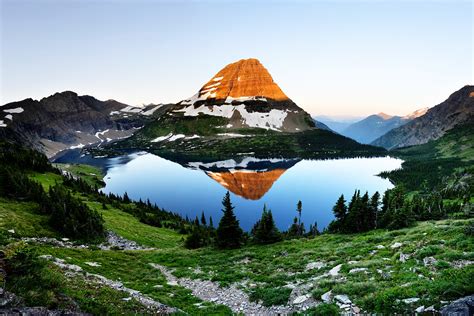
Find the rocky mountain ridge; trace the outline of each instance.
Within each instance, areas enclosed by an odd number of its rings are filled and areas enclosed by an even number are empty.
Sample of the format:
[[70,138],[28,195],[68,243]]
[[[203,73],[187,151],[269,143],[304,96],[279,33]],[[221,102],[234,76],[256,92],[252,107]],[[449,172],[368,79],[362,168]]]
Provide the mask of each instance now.
[[101,101],[91,96],[78,96],[74,91],[64,91],[39,100],[27,99],[6,104],[0,107],[0,137],[13,140],[44,152],[50,158],[60,151],[72,148],[81,148],[88,145],[104,142],[108,142],[132,135],[134,131],[142,127],[145,121],[149,120],[153,114],[166,106],[153,104],[143,107],[137,107],[124,104],[114,100]]
[[458,125],[465,124],[474,124],[474,86],[467,85],[450,95],[448,99],[437,105],[429,109],[425,114],[414,119],[404,125],[394,129],[373,141],[372,145],[384,147],[390,149],[415,145],[424,144],[431,140],[435,140],[443,136],[445,132]]

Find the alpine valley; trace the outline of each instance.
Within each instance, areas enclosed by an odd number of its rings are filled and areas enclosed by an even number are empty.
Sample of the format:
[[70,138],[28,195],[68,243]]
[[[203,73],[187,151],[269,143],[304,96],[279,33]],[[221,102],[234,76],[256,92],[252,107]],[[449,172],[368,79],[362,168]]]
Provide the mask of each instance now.
[[37,100],[29,99],[0,105],[0,314],[11,315],[241,315],[392,315],[472,315],[474,302],[474,86],[464,86],[437,105],[402,116],[390,116],[382,112],[353,123],[336,125],[337,132],[305,111],[305,104],[296,105],[278,86],[266,68],[255,58],[232,62],[210,78],[194,95],[177,103],[133,105],[65,91]]

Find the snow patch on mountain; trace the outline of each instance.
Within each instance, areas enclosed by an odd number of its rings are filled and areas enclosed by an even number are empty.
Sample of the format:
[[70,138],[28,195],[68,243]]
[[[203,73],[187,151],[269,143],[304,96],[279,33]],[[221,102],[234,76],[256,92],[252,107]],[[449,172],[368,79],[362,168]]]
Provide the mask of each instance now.
[[21,113],[25,110],[24,109],[20,107],[17,108],[9,109],[2,110],[7,113],[15,113],[13,114],[17,113],[15,114]]
[[5,119],[8,119],[12,121],[13,119],[12,115],[10,114],[9,114],[5,116]]
[[229,96],[228,96],[225,101],[225,103],[230,104],[235,101],[238,102],[242,103],[246,101],[262,101],[267,102],[267,99],[263,97],[253,96],[244,96],[233,98],[235,97]]
[[[255,127],[274,130],[278,131],[282,127],[288,111],[273,109],[268,112],[248,112],[244,104],[238,105],[226,105],[207,106],[203,105],[196,107],[192,105],[181,109],[176,110],[173,112],[183,112],[185,116],[197,116],[201,114],[224,117],[229,119],[233,116],[235,111],[239,112],[243,123],[250,127]],[[188,104],[193,104],[193,102]]]
[[0,119],[0,127],[7,127],[7,126],[2,119],[1,121]]
[[235,133],[219,133],[216,135],[221,136],[225,136],[234,138],[239,137],[250,137],[253,135],[246,135]]

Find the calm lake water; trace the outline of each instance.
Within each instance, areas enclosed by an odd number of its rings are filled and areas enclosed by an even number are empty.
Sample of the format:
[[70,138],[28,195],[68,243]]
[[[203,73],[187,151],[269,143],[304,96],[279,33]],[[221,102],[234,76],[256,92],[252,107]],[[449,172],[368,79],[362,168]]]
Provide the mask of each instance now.
[[[287,229],[296,215],[296,205],[299,199],[303,204],[302,220],[307,229],[311,223],[317,222],[320,229],[326,227],[333,218],[332,208],[341,193],[349,200],[356,189],[372,194],[376,191],[382,193],[393,186],[389,181],[376,176],[382,171],[394,170],[401,167],[402,160],[389,157],[373,158],[358,158],[331,160],[304,160],[260,159],[245,157],[210,163],[192,162],[173,162],[149,153],[138,153],[118,158],[101,159],[101,165],[106,167],[106,171],[104,192],[120,194],[127,192],[132,199],[148,199],[162,208],[193,218],[201,215],[202,210],[207,217],[212,216],[215,226],[221,216],[221,200],[228,189],[231,193],[231,198],[235,208],[235,212],[243,228],[248,231],[260,217],[264,204],[272,210],[277,226],[283,230]],[[73,162],[71,158],[64,157],[57,162]],[[89,162],[98,160],[85,156]]]

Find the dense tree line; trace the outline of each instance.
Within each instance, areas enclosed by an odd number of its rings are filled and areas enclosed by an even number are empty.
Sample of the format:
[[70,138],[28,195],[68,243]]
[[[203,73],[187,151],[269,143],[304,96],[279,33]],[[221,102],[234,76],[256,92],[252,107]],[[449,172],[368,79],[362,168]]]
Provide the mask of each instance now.
[[461,211],[470,206],[469,199],[463,201],[459,200],[448,203],[444,200],[443,194],[437,191],[432,192],[428,194],[416,194],[409,196],[401,185],[386,191],[380,202],[380,195],[377,191],[373,196],[369,197],[367,192],[361,196],[360,191],[356,190],[348,204],[343,195],[340,196],[333,208],[335,218],[328,227],[328,232],[347,233],[358,233],[367,231],[378,228],[398,229],[410,226],[416,221],[429,220],[439,220],[447,217],[448,213],[452,213]]

